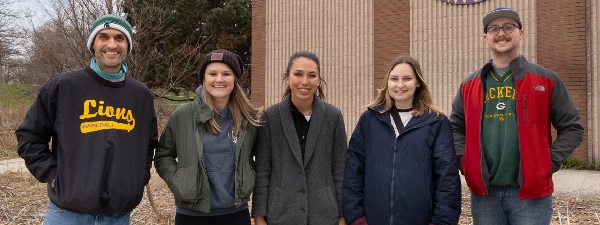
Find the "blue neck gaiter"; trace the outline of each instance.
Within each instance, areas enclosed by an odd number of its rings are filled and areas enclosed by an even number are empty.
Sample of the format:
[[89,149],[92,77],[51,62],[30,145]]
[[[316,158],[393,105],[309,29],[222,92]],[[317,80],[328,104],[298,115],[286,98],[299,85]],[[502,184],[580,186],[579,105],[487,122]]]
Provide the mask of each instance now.
[[96,62],[95,58],[92,58],[90,63],[90,67],[98,74],[103,78],[107,80],[115,82],[124,80],[124,77],[127,71],[128,67],[126,63],[124,61],[122,64],[121,69],[118,74],[113,74],[107,73],[101,70]]

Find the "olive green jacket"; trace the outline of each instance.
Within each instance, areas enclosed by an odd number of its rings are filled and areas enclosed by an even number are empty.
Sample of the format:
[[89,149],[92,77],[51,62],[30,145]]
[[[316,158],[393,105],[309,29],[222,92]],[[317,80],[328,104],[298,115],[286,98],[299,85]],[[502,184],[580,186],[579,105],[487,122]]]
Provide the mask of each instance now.
[[[155,167],[160,176],[164,180],[175,197],[176,206],[204,212],[210,212],[210,188],[203,156],[203,135],[205,131],[204,123],[212,117],[213,113],[202,101],[200,97],[193,102],[181,105],[175,109],[170,116],[166,126],[161,135],[154,159]],[[231,207],[239,207],[248,202],[255,183],[255,175],[253,158],[254,154],[253,150],[256,133],[256,127],[244,119],[237,139],[235,167],[235,204]]]

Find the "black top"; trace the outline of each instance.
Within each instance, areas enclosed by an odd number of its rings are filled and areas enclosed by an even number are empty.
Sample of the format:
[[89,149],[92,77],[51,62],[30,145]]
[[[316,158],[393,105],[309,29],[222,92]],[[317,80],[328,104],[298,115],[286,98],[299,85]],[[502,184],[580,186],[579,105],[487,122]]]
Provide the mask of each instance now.
[[307,121],[305,117],[296,107],[293,103],[289,105],[291,105],[291,109],[292,115],[297,133],[301,149],[303,159],[304,159],[305,151],[306,139],[309,129],[310,125],[310,121]]

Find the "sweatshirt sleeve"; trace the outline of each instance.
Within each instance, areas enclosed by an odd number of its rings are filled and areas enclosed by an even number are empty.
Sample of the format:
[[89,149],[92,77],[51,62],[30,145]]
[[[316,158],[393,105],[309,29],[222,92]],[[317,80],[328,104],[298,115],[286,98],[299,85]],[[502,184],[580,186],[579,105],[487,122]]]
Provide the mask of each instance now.
[[15,132],[18,143],[18,153],[20,157],[24,159],[26,166],[33,176],[39,181],[45,183],[49,183],[54,179],[56,172],[56,162],[55,153],[50,151],[49,142],[54,134],[54,120],[56,112],[56,98],[59,89],[52,83],[46,83],[40,90],[32,105],[28,110],[23,120]]
[[150,172],[152,166],[153,159],[154,155],[156,146],[157,148],[158,140],[158,132],[157,119],[155,111],[154,106],[152,106],[152,120],[150,126],[150,136],[148,148],[147,165],[147,171],[148,173],[146,183],[147,185],[151,177]]

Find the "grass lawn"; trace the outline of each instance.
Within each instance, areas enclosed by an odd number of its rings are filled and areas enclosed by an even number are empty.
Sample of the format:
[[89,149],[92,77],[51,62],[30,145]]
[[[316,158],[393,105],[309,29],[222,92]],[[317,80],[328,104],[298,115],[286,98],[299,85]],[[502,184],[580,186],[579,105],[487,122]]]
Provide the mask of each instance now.
[[7,107],[11,107],[28,106],[32,103],[34,99],[35,91],[31,85],[25,84],[0,84],[0,107],[4,108]]

